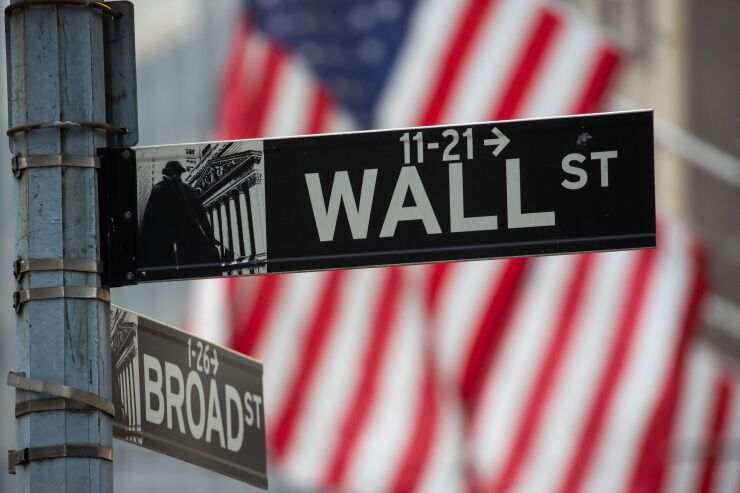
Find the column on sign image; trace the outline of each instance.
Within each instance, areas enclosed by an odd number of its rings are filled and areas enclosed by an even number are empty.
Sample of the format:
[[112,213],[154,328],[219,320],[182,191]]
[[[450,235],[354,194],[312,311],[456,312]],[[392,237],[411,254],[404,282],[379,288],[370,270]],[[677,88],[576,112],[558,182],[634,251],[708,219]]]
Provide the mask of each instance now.
[[127,417],[126,416],[126,407],[125,405],[126,399],[123,373],[117,373],[118,377],[118,381],[119,397],[123,410],[123,418]]
[[133,379],[133,368],[132,370],[131,360],[128,361],[126,368],[126,372],[128,383],[128,391],[129,399],[128,403],[130,411],[129,414],[129,419],[128,421],[129,429],[133,429],[134,427],[136,416],[135,417],[136,412],[134,402],[135,387]]
[[214,204],[214,209],[215,207],[218,229],[218,239],[220,242],[220,247],[221,258],[223,259],[225,255],[225,248],[224,246],[225,242],[225,238],[222,219],[221,203],[218,199]]
[[123,413],[122,417],[126,425],[127,432],[133,436],[141,431],[139,411],[139,397],[137,389],[138,375],[136,352],[134,348],[130,348],[123,357],[117,368],[118,382]]
[[131,421],[131,413],[130,396],[131,392],[128,375],[127,368],[127,362],[125,362],[123,366],[123,372],[122,370],[123,380],[124,410],[127,426]]
[[222,258],[226,259],[226,248],[230,251],[235,260],[244,259],[253,259],[255,250],[254,230],[251,204],[249,198],[249,188],[246,183],[242,183],[227,192],[223,195],[206,206],[207,213],[212,225],[215,238],[220,242],[219,246]]
[[218,197],[206,206],[207,213],[212,226],[214,236],[219,243],[218,248],[222,261],[226,261],[227,257],[227,249],[231,249],[230,232],[224,225],[228,220],[226,211],[224,205],[224,197]]
[[236,227],[238,234],[239,257],[246,257],[243,226],[242,225],[241,200],[241,192],[236,188],[231,191],[232,202],[234,205],[234,216],[236,223]]
[[239,199],[240,207],[243,205],[244,216],[247,227],[247,231],[249,242],[249,252],[250,260],[254,260],[256,251],[255,247],[254,218],[252,214],[252,209],[248,183],[245,181],[240,184]]
[[264,189],[260,184],[262,181],[262,175],[255,175],[254,182],[250,184],[250,198],[251,216],[253,224],[254,240],[255,245],[254,252],[254,256],[258,259],[266,254],[266,230],[264,204],[265,204]]
[[141,431],[140,400],[140,393],[138,392],[137,385],[139,381],[137,359],[132,356],[130,365],[132,374],[133,390],[133,424],[132,428],[137,433]]
[[[214,236],[220,243],[221,240],[221,232],[219,226],[216,207],[213,203],[207,206],[207,213],[211,223]],[[223,257],[223,253],[219,245],[219,252]]]
[[219,221],[219,225],[223,232],[223,236],[220,240],[223,248],[222,261],[231,261],[235,253],[233,247],[233,235],[230,223],[230,216],[228,195],[224,195],[218,198]]
[[128,384],[128,403],[129,411],[128,415],[129,419],[128,420],[129,430],[133,430],[135,423],[136,416],[135,403],[134,405],[135,400],[134,396],[135,392],[135,384],[133,379],[132,358],[127,361],[126,367],[126,373]]
[[228,248],[231,253],[229,260],[239,260],[242,253],[238,247],[238,231],[234,223],[235,219],[235,206],[233,189],[229,189],[225,194],[223,198],[223,206],[225,213],[225,218],[226,224],[225,229],[226,233],[226,237],[228,244]]

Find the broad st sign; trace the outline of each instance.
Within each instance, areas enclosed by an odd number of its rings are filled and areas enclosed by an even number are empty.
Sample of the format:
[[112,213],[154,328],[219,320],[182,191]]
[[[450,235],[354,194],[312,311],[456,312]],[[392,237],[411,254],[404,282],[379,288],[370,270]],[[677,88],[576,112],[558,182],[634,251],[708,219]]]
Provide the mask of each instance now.
[[[238,275],[599,251],[655,247],[655,224],[652,111],[619,113],[272,139],[137,148],[128,165],[135,166],[136,202],[126,208],[135,210],[136,251],[126,256],[129,265],[110,281],[114,285],[165,279]],[[121,221],[112,210],[111,222]]]
[[215,471],[267,490],[267,482],[262,382],[262,365],[257,361],[119,307],[111,306],[111,332],[112,362],[114,370],[113,399],[116,410],[114,429],[115,437]]

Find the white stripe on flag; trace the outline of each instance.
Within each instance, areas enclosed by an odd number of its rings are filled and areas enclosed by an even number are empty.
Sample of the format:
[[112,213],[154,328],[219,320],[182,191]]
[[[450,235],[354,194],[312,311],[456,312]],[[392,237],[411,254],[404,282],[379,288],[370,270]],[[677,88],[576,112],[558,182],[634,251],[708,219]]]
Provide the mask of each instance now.
[[327,127],[326,129],[327,133],[333,133],[346,132],[358,130],[357,126],[352,117],[342,107],[335,105],[331,107]]
[[229,346],[230,342],[232,321],[229,315],[231,308],[229,303],[230,299],[227,295],[227,284],[223,278],[198,280],[192,283],[191,299],[197,301],[190,304],[186,317],[186,327],[197,336],[220,345]]

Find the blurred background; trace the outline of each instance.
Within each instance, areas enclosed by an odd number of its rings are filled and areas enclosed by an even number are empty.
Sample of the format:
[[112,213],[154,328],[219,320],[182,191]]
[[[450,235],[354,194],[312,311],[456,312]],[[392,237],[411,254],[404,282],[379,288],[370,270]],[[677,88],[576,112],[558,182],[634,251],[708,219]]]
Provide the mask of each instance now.
[[[680,412],[671,437],[681,435],[692,417],[698,422],[696,440],[708,437],[712,442],[673,443],[666,475],[678,477],[652,484],[666,491],[740,491],[740,385],[736,373],[740,360],[740,100],[740,62],[738,58],[740,3],[735,0],[563,0],[555,2],[558,14],[589,31],[595,43],[602,38],[619,47],[619,65],[605,77],[608,86],[598,106],[604,110],[655,108],[655,126],[657,203],[664,223],[680,223],[697,235],[706,253],[709,285],[691,334],[691,348],[679,365],[687,375],[695,365],[707,380],[682,378],[676,406],[693,396],[687,386],[714,386],[713,371],[722,375],[716,393],[703,393],[704,405]],[[226,104],[234,104],[233,91],[224,82],[241,80],[226,71],[236,63],[228,58],[241,38],[233,32],[244,23],[248,3],[241,0],[135,0],[140,145],[165,144],[260,135],[258,126],[240,133]],[[117,492],[145,492],[255,491],[235,481],[116,440],[114,478]],[[0,319],[0,374],[5,375],[14,366],[15,320],[10,301],[15,282],[9,269],[14,256],[15,182],[7,164],[0,174],[0,264],[7,267],[0,281]],[[203,313],[193,315],[193,304],[205,303],[194,283],[177,282],[113,289],[113,303],[177,326],[186,324],[186,315],[202,321]],[[276,461],[271,479],[271,491],[312,491],[327,486],[343,491],[342,483],[322,482],[297,466]],[[0,448],[14,449],[13,390],[3,385],[0,389]],[[422,0],[412,12],[392,1],[347,2],[353,5],[374,5],[382,15],[401,16],[401,22],[418,26]],[[341,123],[359,114],[362,104],[340,94],[338,82],[329,84]],[[281,0],[254,1],[254,7],[263,12],[254,25],[274,35],[264,12],[281,6]],[[305,117],[291,101],[276,109],[285,123],[272,129],[291,129],[291,121]],[[247,73],[260,64],[239,52],[238,70]],[[502,480],[484,490],[513,491],[522,485]],[[280,38],[286,50],[304,54],[289,33]],[[13,491],[13,477],[0,473],[0,491]],[[335,77],[337,72],[316,61],[318,77]],[[449,460],[461,466],[471,452],[459,444],[460,454]],[[597,481],[561,490],[608,491],[591,488]],[[325,130],[360,128],[360,122],[338,124]],[[562,84],[575,83],[567,68],[561,75]],[[2,146],[2,163],[10,163],[8,146]],[[486,459],[476,459],[473,469],[485,469]],[[577,66],[563,51],[564,67]],[[192,327],[211,334],[224,328]],[[445,34],[433,30],[425,35],[431,40]],[[346,22],[363,23],[364,13]],[[349,481],[347,491],[363,490]],[[235,338],[221,335],[221,342],[233,342]],[[371,44],[365,53],[372,58],[374,52]],[[486,1],[480,1],[478,8],[484,13]],[[533,116],[523,111],[512,116]],[[244,290],[261,288],[246,284]],[[374,120],[393,122],[393,117]],[[609,492],[624,488],[612,485]],[[575,48],[571,57],[581,56]]]

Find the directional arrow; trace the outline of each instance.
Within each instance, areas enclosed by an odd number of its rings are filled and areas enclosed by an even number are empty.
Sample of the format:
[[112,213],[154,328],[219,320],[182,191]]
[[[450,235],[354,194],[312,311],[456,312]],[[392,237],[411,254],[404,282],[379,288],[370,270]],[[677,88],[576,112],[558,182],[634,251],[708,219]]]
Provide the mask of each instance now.
[[217,352],[216,348],[213,348],[213,355],[210,359],[211,364],[213,368],[213,375],[215,376],[217,373],[219,365],[218,359]]
[[492,152],[494,156],[498,156],[508,144],[511,140],[506,136],[496,127],[492,128],[492,133],[497,137],[494,139],[484,139],[484,146],[496,145],[496,148]]

